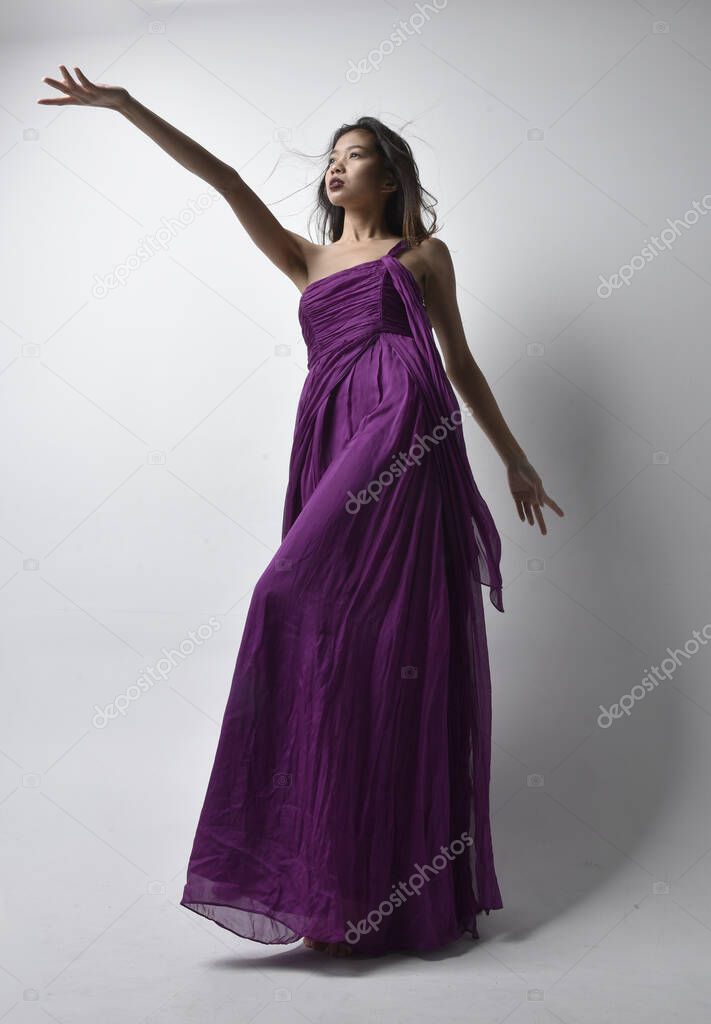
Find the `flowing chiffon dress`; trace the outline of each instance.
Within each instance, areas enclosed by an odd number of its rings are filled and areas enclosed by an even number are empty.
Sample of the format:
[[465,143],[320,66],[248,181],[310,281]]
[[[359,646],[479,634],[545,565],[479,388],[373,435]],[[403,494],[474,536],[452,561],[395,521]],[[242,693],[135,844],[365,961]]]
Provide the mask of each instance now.
[[461,410],[443,367],[417,281],[396,254],[409,245],[403,238],[384,256],[313,281],[301,295],[299,319],[308,353],[308,371],[297,409],[280,546],[255,586],[247,614],[213,764],[191,852],[181,905],[238,935],[267,944],[291,944],[303,936],[350,943],[353,952],[371,955],[438,948],[468,932],[478,939],[476,915],[503,907],[495,870],[489,816],[491,690],[482,590],[486,585],[492,605],[503,613],[499,534],[472,475],[465,448]]

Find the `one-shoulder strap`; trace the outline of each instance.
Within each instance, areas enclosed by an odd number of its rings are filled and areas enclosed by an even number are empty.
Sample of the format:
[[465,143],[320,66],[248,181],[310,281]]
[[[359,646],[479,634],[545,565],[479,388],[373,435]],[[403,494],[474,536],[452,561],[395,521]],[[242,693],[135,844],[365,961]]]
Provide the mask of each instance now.
[[408,246],[408,243],[406,239],[400,239],[395,244],[387,253],[388,256],[393,255],[399,248],[404,246]]

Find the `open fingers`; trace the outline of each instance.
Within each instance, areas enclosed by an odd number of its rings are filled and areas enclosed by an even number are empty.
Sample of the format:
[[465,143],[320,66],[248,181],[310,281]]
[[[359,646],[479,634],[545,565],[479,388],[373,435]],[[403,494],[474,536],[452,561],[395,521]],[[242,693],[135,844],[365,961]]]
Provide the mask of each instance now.
[[63,82],[47,76],[43,77],[42,81],[64,94],[66,98],[55,97],[38,99],[37,103],[48,105],[64,105],[76,103],[75,91],[78,87],[76,83],[67,70],[66,66],[60,64],[59,68],[63,78]]
[[535,500],[525,502],[528,523],[534,526],[534,516],[540,530],[543,535],[547,535],[547,530],[542,513],[542,504]]
[[543,515],[542,510],[543,503],[533,499],[514,496],[516,507],[521,521],[527,521],[529,525],[533,525],[537,524],[543,536],[547,534],[547,529]]
[[534,516],[542,534],[546,534],[547,530],[543,518],[540,504],[534,500],[535,501],[525,502],[526,514],[529,525],[534,525]]
[[543,495],[543,503],[547,504],[551,508],[560,516],[564,516],[564,512],[553,499],[548,496],[544,490]]
[[52,78],[48,77],[43,77],[42,81],[49,85],[50,85],[65,94],[69,95],[71,91],[69,87],[64,83]]
[[522,522],[526,520],[532,525],[533,523],[533,517],[530,505],[530,499],[527,495],[528,492],[524,491],[525,492],[513,493],[513,495],[519,516]]
[[542,511],[542,507],[538,504],[534,504],[534,510],[537,522],[542,535],[547,535],[547,530],[543,516]]
[[74,69],[75,73],[82,85],[88,88],[94,88],[94,84],[84,75],[80,68],[76,67]]

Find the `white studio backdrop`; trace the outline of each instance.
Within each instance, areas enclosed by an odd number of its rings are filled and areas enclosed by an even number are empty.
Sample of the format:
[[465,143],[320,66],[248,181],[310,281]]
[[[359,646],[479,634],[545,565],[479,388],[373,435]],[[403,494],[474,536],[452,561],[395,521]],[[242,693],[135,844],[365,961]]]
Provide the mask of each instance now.
[[[711,735],[710,410],[711,192],[711,5],[703,0],[385,3],[34,2],[2,5],[0,141],[3,229],[0,342],[2,715],[0,719],[0,832],[2,843],[0,1014],[4,1021],[284,1021],[454,1019],[599,1022],[702,1020],[711,1000],[706,968],[711,950]],[[312,954],[249,944],[178,907],[188,855],[209,772],[252,588],[278,546],[296,406],[306,373],[306,352],[297,320],[298,291],[255,247],[223,200],[115,112],[35,104],[62,63],[119,86],[236,168],[287,227],[305,234],[321,165],[298,154],[324,152],[335,127],[369,113],[402,131],[414,149],[423,184],[437,197],[441,235],[453,254],[466,336],[513,431],[566,515],[547,514],[548,536],[518,521],[501,462],[474,422],[465,427],[473,473],[503,537],[504,616],[487,607],[493,688],[492,821],[504,907],[481,924],[486,939],[463,959],[426,958],[403,972],[380,965],[363,985],[354,967],[326,988]]]

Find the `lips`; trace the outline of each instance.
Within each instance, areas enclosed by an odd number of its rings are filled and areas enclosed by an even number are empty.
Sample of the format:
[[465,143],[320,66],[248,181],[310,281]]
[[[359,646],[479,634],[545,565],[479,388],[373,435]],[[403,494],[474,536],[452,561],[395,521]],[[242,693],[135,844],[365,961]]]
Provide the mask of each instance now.
[[341,187],[342,187],[344,183],[340,178],[334,178],[329,181],[328,186],[330,190],[336,190]]

